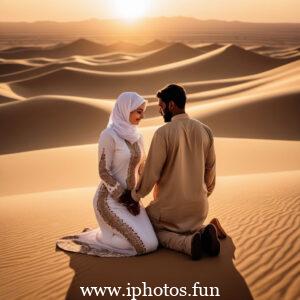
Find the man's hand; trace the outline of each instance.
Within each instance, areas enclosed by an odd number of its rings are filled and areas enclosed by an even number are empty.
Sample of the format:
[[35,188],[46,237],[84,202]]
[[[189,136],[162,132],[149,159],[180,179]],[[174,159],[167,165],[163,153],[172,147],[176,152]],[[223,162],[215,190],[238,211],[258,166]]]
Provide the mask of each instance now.
[[121,203],[127,208],[130,213],[134,215],[138,215],[140,212],[140,208],[139,203],[134,200],[131,196],[131,191],[129,190],[125,190],[123,194],[120,196],[119,201]]

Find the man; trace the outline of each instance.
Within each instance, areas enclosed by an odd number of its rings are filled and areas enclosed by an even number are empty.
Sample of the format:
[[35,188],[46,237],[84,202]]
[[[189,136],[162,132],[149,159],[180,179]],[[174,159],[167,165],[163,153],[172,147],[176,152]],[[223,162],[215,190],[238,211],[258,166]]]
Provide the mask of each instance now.
[[[211,256],[217,256],[220,251],[220,244],[217,234],[217,228],[211,223],[204,228],[203,224],[208,212],[208,203],[207,199],[215,187],[216,171],[216,163],[213,136],[209,127],[198,121],[190,118],[185,112],[186,94],[181,86],[172,84],[157,93],[160,111],[166,124],[158,129],[153,137],[142,176],[135,191],[132,192],[132,197],[137,201],[148,194],[154,186],[154,201],[147,207],[147,211],[162,246],[190,255],[194,259],[199,259],[205,253]],[[215,218],[214,223],[218,228],[219,224]]]

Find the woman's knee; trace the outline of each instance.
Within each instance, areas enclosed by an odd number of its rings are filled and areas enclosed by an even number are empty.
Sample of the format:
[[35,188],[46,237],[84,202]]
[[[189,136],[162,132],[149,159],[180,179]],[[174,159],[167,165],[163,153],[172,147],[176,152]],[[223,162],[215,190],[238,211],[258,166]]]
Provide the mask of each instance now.
[[157,236],[154,236],[150,238],[147,241],[146,248],[147,252],[151,252],[155,251],[158,247],[159,243],[157,238],[155,237]]

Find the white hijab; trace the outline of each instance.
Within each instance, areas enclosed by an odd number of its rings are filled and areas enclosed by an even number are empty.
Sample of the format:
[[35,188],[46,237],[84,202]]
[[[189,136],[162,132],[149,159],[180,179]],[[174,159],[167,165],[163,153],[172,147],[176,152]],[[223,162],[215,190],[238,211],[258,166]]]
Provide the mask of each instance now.
[[135,110],[144,103],[147,103],[145,99],[144,99],[138,94],[134,92],[125,92],[120,94],[117,99],[113,109],[110,115],[109,121],[107,127],[111,128],[122,138],[128,141],[132,144],[136,142],[141,136],[138,130],[136,125],[131,124],[129,117],[131,112]]

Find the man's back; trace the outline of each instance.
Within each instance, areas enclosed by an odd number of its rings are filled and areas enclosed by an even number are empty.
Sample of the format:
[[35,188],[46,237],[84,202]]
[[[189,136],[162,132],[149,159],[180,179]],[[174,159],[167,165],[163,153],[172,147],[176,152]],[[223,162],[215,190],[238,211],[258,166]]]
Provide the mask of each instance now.
[[208,213],[208,208],[207,195],[211,193],[214,187],[215,181],[215,157],[213,139],[210,129],[199,121],[189,118],[187,114],[180,114],[173,117],[171,122],[162,127],[157,130],[153,138],[146,164],[144,174],[137,189],[138,194],[144,194],[148,191],[150,186],[156,183],[154,195],[154,200],[147,209],[147,211],[155,227],[176,232],[193,232],[200,229]]

